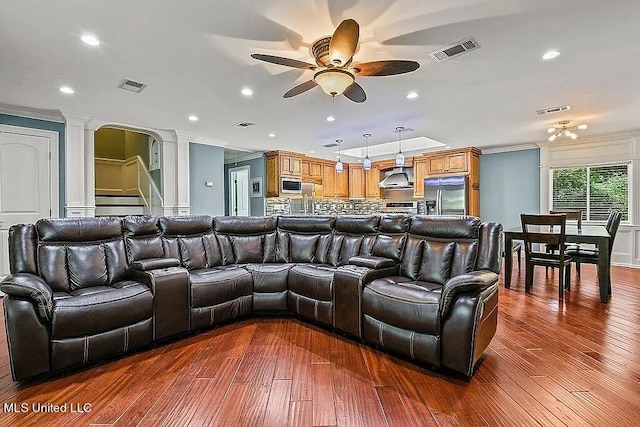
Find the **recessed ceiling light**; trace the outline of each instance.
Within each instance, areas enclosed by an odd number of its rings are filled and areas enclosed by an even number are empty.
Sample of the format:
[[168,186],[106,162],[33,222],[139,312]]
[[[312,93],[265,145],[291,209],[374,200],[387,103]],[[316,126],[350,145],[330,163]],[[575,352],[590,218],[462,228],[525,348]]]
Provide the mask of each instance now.
[[542,57],[543,60],[550,60],[560,56],[561,53],[559,51],[555,50],[551,50],[544,53],[544,55]]
[[271,138],[272,138],[276,136],[274,133],[270,133],[267,135]]
[[335,121],[335,117],[332,116],[328,116],[326,119],[326,121],[331,122]]
[[412,92],[407,93],[406,98],[410,99],[414,99],[418,97],[419,96],[417,92],[412,91]]
[[59,88],[60,92],[67,94],[73,94],[74,92],[75,91],[71,88],[67,86],[63,86]]
[[246,87],[241,90],[242,95],[247,96],[249,96],[253,95],[253,91],[250,88]]
[[100,44],[100,42],[95,36],[86,34],[88,35],[82,35],[81,40],[86,44],[92,46],[99,46]]
[[316,152],[314,150],[310,150],[309,152],[310,154],[314,154]]
[[194,122],[198,121],[198,117],[194,115],[190,115],[188,118],[188,120]]

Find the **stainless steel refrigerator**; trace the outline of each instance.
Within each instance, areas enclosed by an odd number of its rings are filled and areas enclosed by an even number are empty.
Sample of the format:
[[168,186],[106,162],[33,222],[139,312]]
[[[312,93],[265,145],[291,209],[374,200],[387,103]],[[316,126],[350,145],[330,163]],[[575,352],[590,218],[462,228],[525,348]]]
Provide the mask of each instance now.
[[424,193],[426,208],[425,213],[429,215],[466,215],[468,212],[468,187],[469,183],[468,176],[450,176],[452,177],[432,178],[428,178],[424,179]]
[[291,214],[296,215],[313,215],[315,212],[315,198],[317,194],[318,186],[313,183],[302,183],[302,197],[294,198],[290,198]]

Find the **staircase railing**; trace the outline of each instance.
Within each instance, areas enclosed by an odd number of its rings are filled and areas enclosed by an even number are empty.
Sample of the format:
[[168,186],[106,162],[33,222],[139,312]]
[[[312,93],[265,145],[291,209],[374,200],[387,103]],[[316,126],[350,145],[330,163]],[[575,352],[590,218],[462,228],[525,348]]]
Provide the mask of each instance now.
[[127,184],[125,192],[129,194],[133,193],[138,195],[143,203],[145,213],[159,216],[163,215],[163,200],[161,194],[147,169],[144,164],[140,156],[134,156],[125,161],[124,173]]

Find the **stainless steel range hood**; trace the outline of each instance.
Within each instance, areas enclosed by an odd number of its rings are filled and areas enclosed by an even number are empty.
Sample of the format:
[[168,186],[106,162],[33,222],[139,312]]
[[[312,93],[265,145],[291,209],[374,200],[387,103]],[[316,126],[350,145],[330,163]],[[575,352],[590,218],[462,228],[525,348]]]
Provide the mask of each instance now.
[[402,188],[413,187],[413,168],[401,168],[395,168],[385,173],[385,178],[378,184],[382,188]]

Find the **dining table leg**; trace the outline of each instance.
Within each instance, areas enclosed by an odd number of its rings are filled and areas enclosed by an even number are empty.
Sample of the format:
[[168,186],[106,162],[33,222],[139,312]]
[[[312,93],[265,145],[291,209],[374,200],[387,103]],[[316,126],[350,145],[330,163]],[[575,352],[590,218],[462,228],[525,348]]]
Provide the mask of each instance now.
[[512,253],[513,249],[512,244],[512,238],[510,234],[506,233],[504,235],[504,268],[505,266],[504,275],[504,285],[506,289],[510,288],[511,277],[512,271],[512,258],[513,254]]
[[598,281],[601,303],[608,303],[610,294],[609,295],[610,283],[610,254],[608,249],[609,245],[608,238],[602,238],[598,244]]

